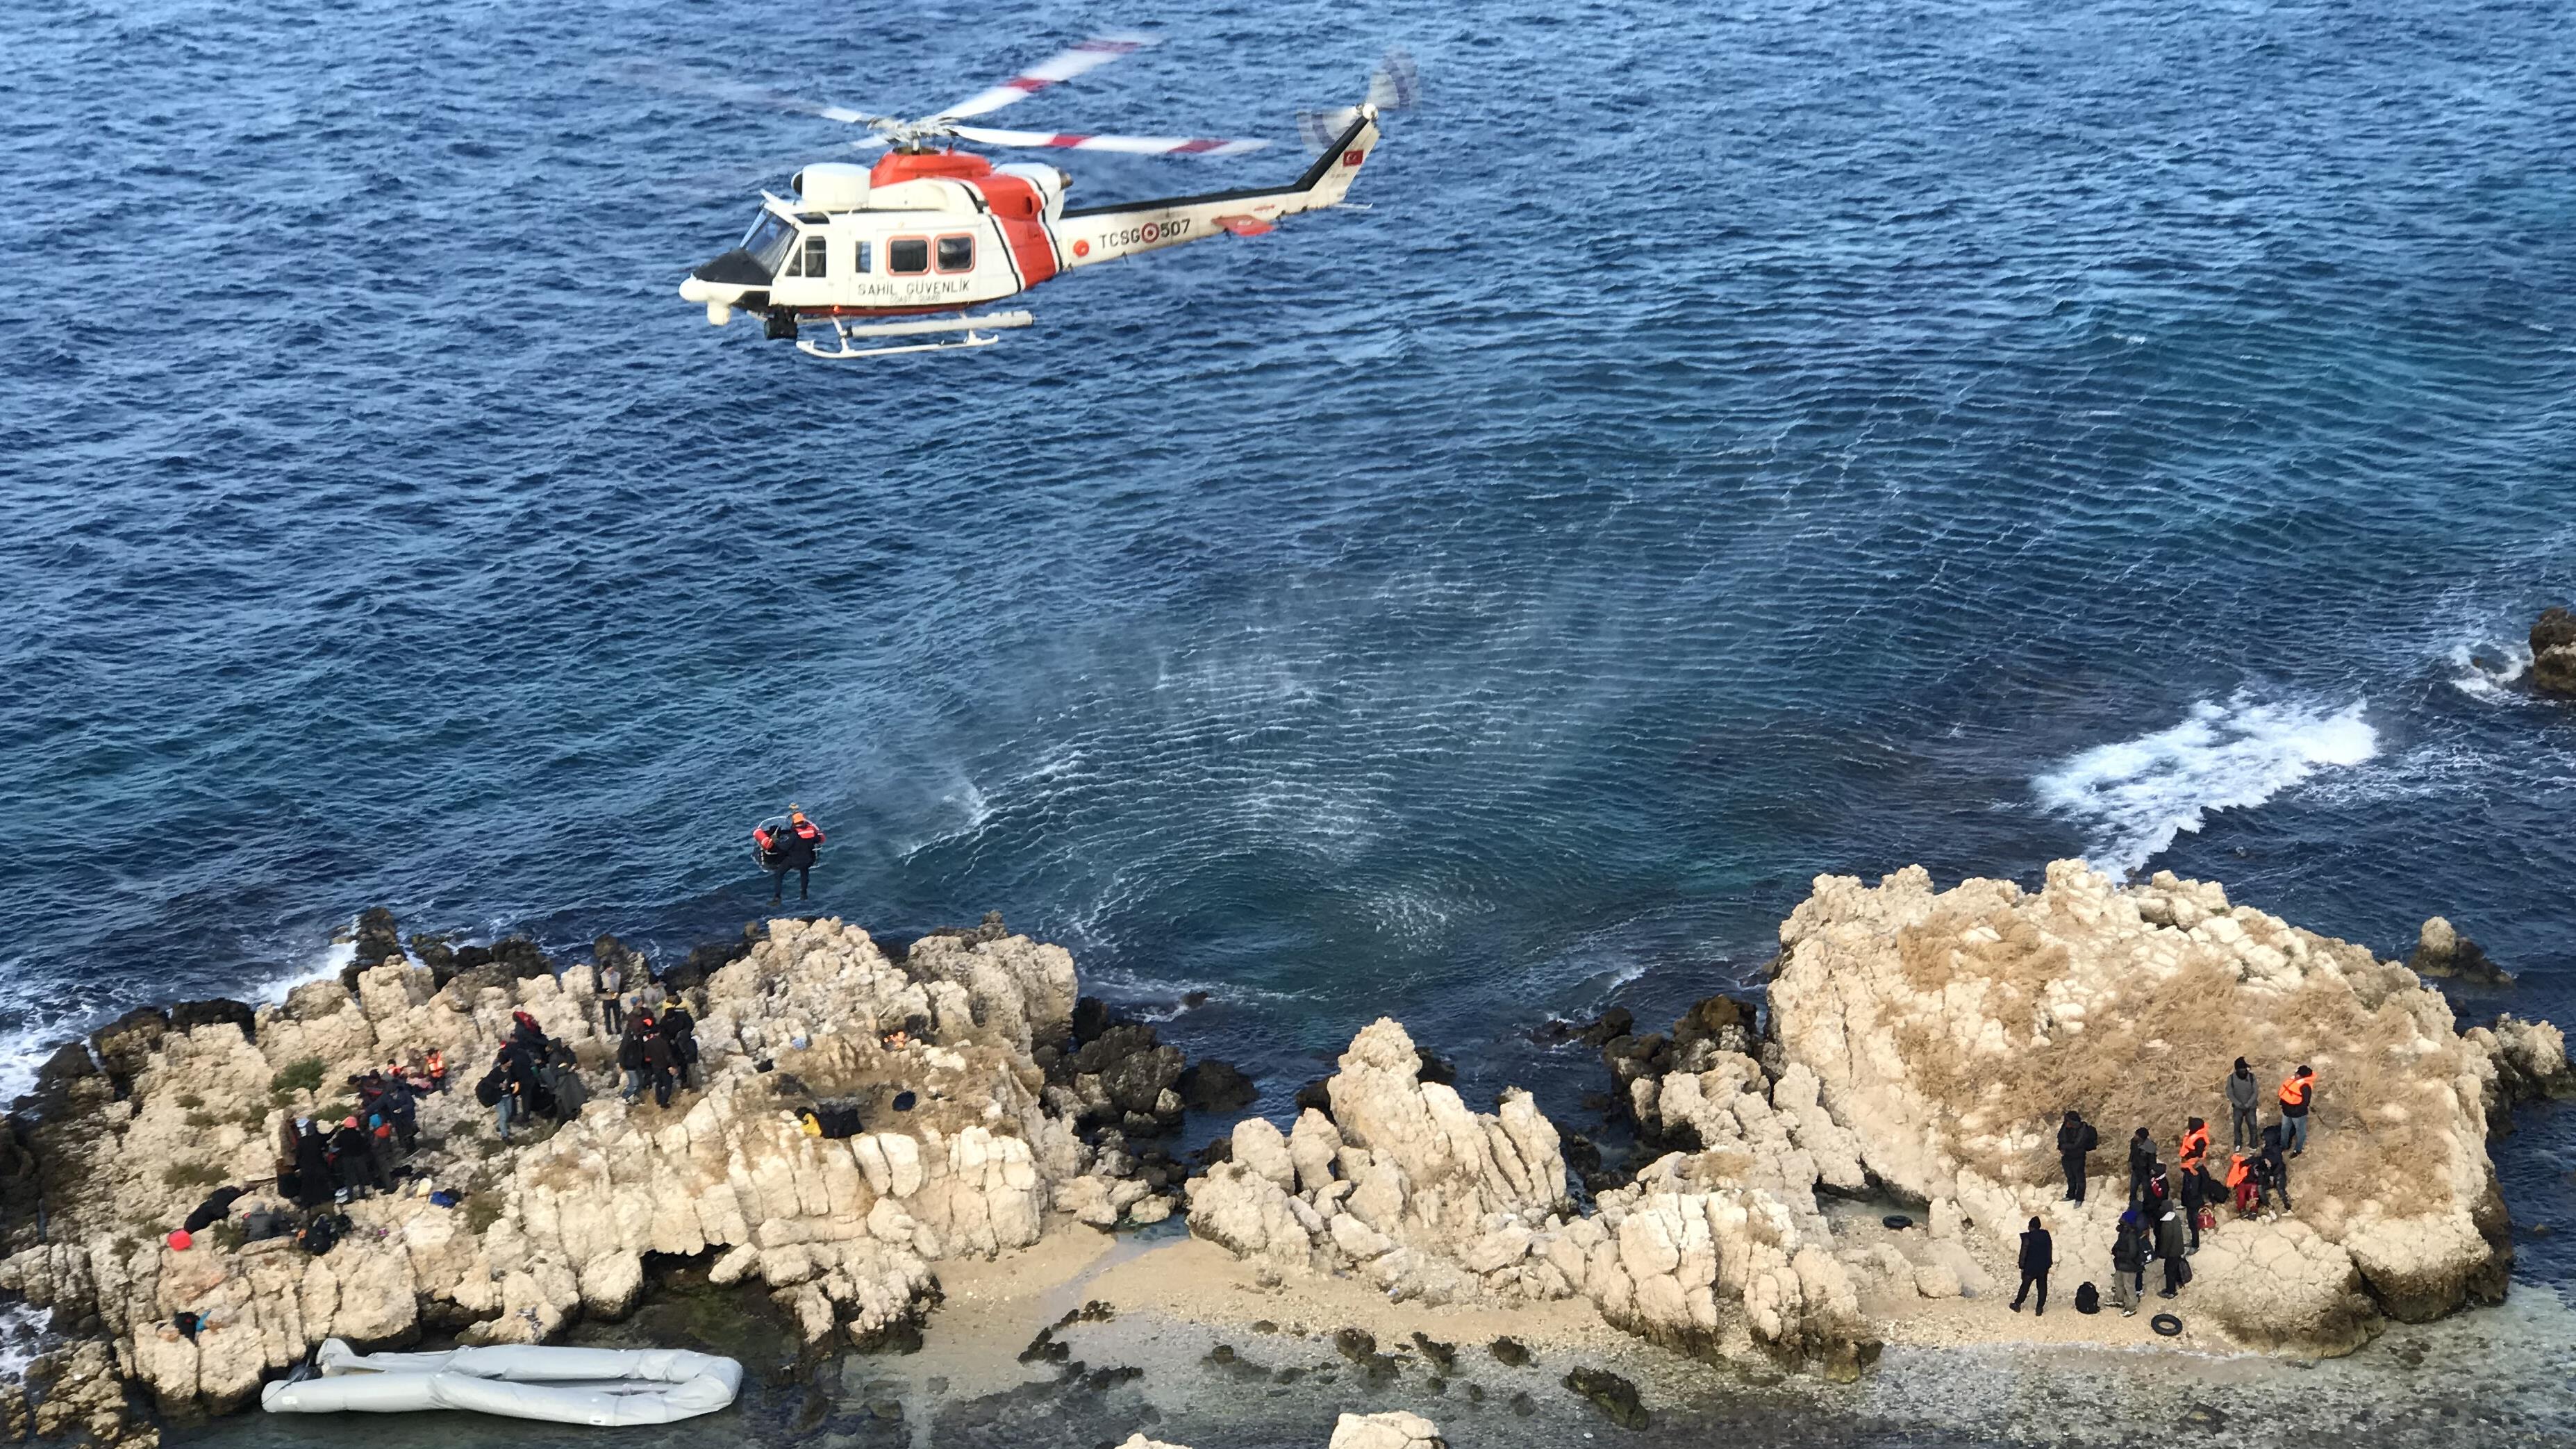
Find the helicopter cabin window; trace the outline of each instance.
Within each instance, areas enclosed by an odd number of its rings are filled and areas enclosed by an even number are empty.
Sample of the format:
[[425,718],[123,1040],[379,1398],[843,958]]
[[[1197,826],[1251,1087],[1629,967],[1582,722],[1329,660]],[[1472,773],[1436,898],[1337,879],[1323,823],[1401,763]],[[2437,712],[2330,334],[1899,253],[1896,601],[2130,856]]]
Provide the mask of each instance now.
[[894,238],[887,243],[888,271],[898,275],[919,274],[929,270],[929,244],[927,238]]
[[863,275],[870,273],[872,269],[871,243],[863,240],[855,243],[853,272]]
[[791,277],[820,278],[827,275],[827,237],[817,234],[807,234],[797,255],[789,264],[784,276]]
[[937,270],[946,273],[971,271],[974,265],[975,239],[970,235],[950,235],[937,238]]
[[797,236],[795,227],[777,214],[764,210],[744,238],[740,248],[753,258],[763,273],[775,275]]

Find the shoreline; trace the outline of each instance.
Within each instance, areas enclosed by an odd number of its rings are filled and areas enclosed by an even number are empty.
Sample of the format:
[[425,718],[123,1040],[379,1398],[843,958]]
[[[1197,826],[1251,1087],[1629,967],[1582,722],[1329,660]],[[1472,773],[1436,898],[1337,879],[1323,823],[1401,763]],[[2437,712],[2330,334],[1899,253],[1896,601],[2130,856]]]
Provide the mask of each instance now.
[[[2073,1313],[2077,1266],[2055,1280],[2057,1315],[2007,1318],[1997,1298],[2013,1275],[1997,1226],[2033,1202],[2034,1183],[1983,1178],[1962,1157],[1955,1190],[1906,1194],[1907,1159],[1847,1066],[1799,1045],[1820,1018],[1781,990],[1837,981],[1842,1013],[1910,988],[1872,966],[1800,956],[1800,940],[1910,940],[1871,911],[1924,909],[1904,872],[1854,897],[1826,878],[1784,932],[1767,1024],[1723,997],[1696,1005],[1669,1037],[1606,1019],[1589,1027],[1640,1131],[1634,1175],[1570,1170],[1562,1136],[1521,1093],[1474,1113],[1392,1021],[1364,1030],[1293,1126],[1247,1116],[1193,1168],[1149,1145],[1183,1119],[1237,1112],[1251,1092],[1078,995],[1072,958],[988,922],[884,949],[856,927],[784,917],[670,975],[705,1023],[708,1080],[666,1111],[607,1102],[527,1143],[482,1146],[471,1102],[425,1105],[431,1171],[472,1174],[467,1215],[403,1195],[353,1205],[357,1227],[395,1257],[303,1262],[282,1242],[178,1252],[99,1235],[102,1212],[132,1216],[173,1195],[127,1170],[144,1153],[178,1189],[191,1152],[256,1163],[258,1131],[194,1129],[201,1094],[232,1090],[230,1116],[290,1114],[340,1068],[428,1038],[456,1042],[459,1085],[514,1011],[533,1014],[593,1068],[604,1060],[584,1002],[589,966],[483,958],[446,973],[396,950],[255,1011],[209,1004],[101,1030],[97,1064],[49,1063],[49,1116],[14,1113],[11,1149],[75,1193],[57,1216],[90,1234],[83,1248],[12,1241],[0,1283],[74,1311],[72,1369],[152,1385],[182,1436],[209,1435],[324,1331],[376,1346],[462,1333],[462,1341],[539,1341],[670,1320],[675,1305],[761,1283],[796,1350],[788,1378],[832,1359],[880,1405],[1020,1403],[1085,1344],[1081,1393],[1114,1397],[1182,1359],[1240,1390],[1252,1373],[1306,1414],[1325,1390],[1434,1416],[1455,1379],[1467,1414],[1483,1411],[1487,1379],[1529,1379],[1483,1347],[1508,1337],[1541,1362],[1586,1368],[1681,1417],[1795,1401],[1843,1413],[1885,1400],[1884,1383],[2001,1353],[2078,1377],[2135,1365],[2217,1364],[2216,1381],[2315,1366],[2293,1343],[2250,1354],[2226,1297],[2186,1296],[2181,1338],[2152,1337],[2145,1320]],[[2080,905],[2053,928],[2072,931],[2118,902],[2151,948],[2210,887],[2169,880],[2129,889],[2053,866],[2049,889]],[[2357,991],[2414,992],[2415,976],[2340,943],[2305,937]],[[150,1443],[159,1430],[91,1387],[78,1416],[93,1443]],[[2294,940],[2220,898],[2212,916],[2252,927],[2187,939],[2270,971],[2241,939]],[[796,1102],[860,1102],[869,1129],[844,1141],[801,1129]],[[610,1162],[640,1152],[694,1177],[678,1198]],[[2528,1043],[2471,1033],[2442,1062],[2513,1062]],[[319,1272],[342,1306],[299,1330],[293,1304]],[[59,1363],[34,1401],[34,1427],[68,1428]],[[1545,1421],[1571,1390],[1512,1389],[1512,1418]],[[150,1317],[172,1302],[212,1305],[191,1341]],[[2310,1341],[2345,1354],[2392,1330],[2378,1321]],[[1894,1202],[1929,1203],[1929,1222],[1897,1232],[1875,1222]],[[304,1089],[277,1085],[309,1048],[335,1064]],[[1858,911],[1863,934],[1820,932],[1812,911]],[[2555,1294],[2522,1316],[2564,1332]],[[885,1108],[899,1086],[925,1100],[905,1118]],[[2008,885],[1990,909],[2039,909]],[[1946,980],[1988,969],[1954,952]],[[2261,1230],[2317,1237],[2295,1219]],[[696,1274],[696,1297],[660,1290]],[[1212,1081],[1240,1098],[1196,1100]]]

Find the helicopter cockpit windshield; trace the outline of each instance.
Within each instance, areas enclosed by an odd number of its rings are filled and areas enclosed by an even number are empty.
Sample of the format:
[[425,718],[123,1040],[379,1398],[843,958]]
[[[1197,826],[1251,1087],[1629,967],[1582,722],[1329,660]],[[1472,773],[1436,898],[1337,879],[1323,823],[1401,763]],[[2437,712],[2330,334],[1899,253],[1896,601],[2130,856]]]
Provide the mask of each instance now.
[[797,228],[776,213],[764,209],[742,241],[741,248],[756,261],[762,273],[774,276],[794,241]]

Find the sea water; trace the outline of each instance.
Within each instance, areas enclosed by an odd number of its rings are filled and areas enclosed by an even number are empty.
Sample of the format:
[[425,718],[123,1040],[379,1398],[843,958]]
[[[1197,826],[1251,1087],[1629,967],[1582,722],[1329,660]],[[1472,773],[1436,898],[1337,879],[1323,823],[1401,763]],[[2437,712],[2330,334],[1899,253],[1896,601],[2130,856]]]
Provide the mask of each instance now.
[[[610,930],[668,957],[767,910],[747,830],[793,799],[830,830],[810,909],[905,933],[1001,910],[1014,928],[1070,945],[1094,987],[1260,1075],[1273,1108],[1379,1013],[1460,1060],[1471,1099],[1532,1079],[1571,1127],[1598,1069],[1528,1029],[1624,1000],[1649,1017],[1758,974],[1817,872],[2038,875],[2053,857],[2223,879],[2235,898],[2396,955],[2442,912],[2525,980],[2460,1006],[2576,1018],[2576,711],[2523,693],[2518,639],[2540,607],[2576,596],[2576,54],[2563,6],[1676,4],[1099,7],[79,0],[0,18],[0,250],[14,260],[0,313],[0,1026],[16,1091],[48,1045],[134,1003],[282,990],[361,905],[474,938],[522,930],[567,953]],[[1034,295],[1040,325],[988,351],[830,367],[702,317],[674,293],[803,162],[850,155],[846,127],[628,80],[639,58],[870,110],[926,113],[1098,28],[1150,24],[1166,43],[997,117],[1009,125],[1278,138],[1272,151],[1221,162],[1062,155],[1080,204],[1276,180],[1301,168],[1293,112],[1355,100],[1383,47],[1408,47],[1426,79],[1339,211],[1077,274]],[[2498,1151],[2517,1219],[2575,1221],[2568,1115],[2542,1113]],[[2525,1282],[2566,1280],[2565,1238],[2523,1242]]]

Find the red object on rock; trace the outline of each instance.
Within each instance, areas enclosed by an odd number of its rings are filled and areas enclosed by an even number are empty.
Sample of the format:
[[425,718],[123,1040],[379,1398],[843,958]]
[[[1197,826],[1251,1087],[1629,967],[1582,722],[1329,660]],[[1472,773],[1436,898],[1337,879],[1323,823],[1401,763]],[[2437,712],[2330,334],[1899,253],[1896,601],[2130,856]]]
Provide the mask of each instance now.
[[169,1247],[175,1251],[187,1251],[193,1246],[193,1235],[184,1228],[170,1232],[167,1240]]

